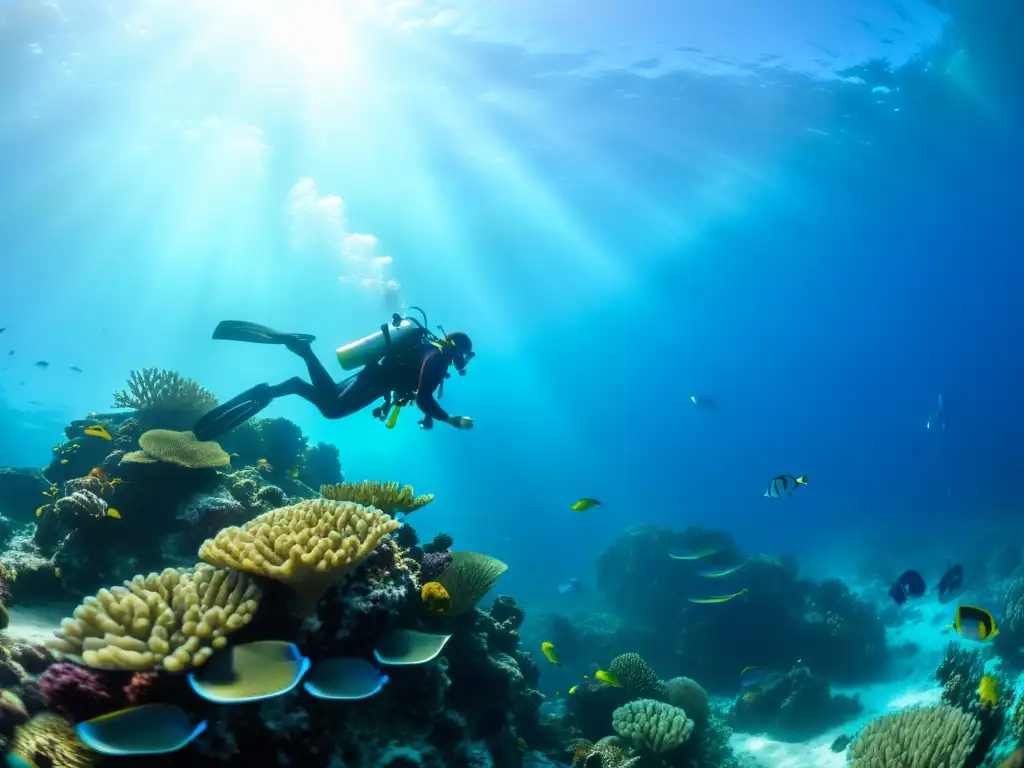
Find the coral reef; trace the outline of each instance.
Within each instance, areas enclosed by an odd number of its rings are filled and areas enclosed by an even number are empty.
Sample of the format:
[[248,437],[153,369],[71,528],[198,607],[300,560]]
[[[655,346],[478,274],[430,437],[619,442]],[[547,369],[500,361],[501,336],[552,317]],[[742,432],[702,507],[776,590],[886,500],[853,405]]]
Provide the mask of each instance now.
[[682,746],[689,738],[694,729],[694,722],[688,718],[683,710],[665,703],[649,699],[637,699],[613,711],[612,724],[614,729],[619,735],[645,750],[662,757],[664,753]]
[[912,708],[871,720],[851,744],[849,751],[849,765],[853,768],[932,768],[939,765],[948,768],[963,768],[975,747],[981,730],[978,721],[954,707],[941,705],[933,707]]
[[433,494],[416,495],[412,486],[402,486],[396,482],[363,481],[356,483],[343,483],[321,486],[320,493],[325,498],[338,501],[348,501],[367,506],[373,506],[392,516],[398,513],[408,514],[429,504],[435,499]]
[[985,663],[978,649],[969,650],[951,642],[947,647],[944,657],[936,671],[935,678],[943,687],[941,698],[942,702],[974,717],[980,726],[980,732],[973,755],[979,761],[1000,738],[1008,721],[1009,710],[1012,704],[1012,698],[1009,694],[1013,688],[1011,681],[1002,675],[989,675],[999,695],[996,705],[980,701],[979,692],[982,680],[985,675]]
[[451,597],[452,611],[453,615],[460,615],[473,609],[479,600],[488,593],[496,581],[507,569],[507,565],[501,561],[483,554],[465,551],[451,552],[452,561],[437,579]]
[[863,709],[858,699],[831,694],[827,680],[812,674],[806,666],[798,666],[785,675],[775,675],[760,685],[747,690],[736,700],[732,712],[732,725],[736,730],[751,733],[764,733],[777,740],[797,742],[816,735],[856,715]]
[[201,415],[217,405],[217,400],[208,390],[175,372],[154,368],[130,371],[127,389],[114,392],[113,408],[134,409],[136,418],[147,428],[178,429],[189,429]]

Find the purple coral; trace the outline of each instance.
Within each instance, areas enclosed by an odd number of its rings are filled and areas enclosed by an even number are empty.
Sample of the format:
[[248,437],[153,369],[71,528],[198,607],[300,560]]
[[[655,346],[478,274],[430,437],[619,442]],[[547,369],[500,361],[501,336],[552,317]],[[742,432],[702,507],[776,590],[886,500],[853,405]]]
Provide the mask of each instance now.
[[51,665],[44,673],[38,682],[48,708],[61,714],[76,722],[80,722],[98,716],[115,708],[116,704],[107,680],[101,673],[71,663],[62,662]]
[[424,555],[420,570],[421,574],[421,582],[426,583],[432,581],[436,581],[444,572],[448,568],[452,561],[452,555],[450,551],[446,551],[428,553]]

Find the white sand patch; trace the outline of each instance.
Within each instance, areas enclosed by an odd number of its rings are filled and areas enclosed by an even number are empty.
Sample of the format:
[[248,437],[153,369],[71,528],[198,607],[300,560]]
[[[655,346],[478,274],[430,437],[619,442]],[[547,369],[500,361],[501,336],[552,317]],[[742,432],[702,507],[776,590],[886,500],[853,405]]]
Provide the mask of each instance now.
[[49,603],[38,605],[16,605],[9,608],[11,622],[3,634],[16,639],[37,643],[53,636],[53,632],[59,627],[62,619],[71,615],[77,604]]

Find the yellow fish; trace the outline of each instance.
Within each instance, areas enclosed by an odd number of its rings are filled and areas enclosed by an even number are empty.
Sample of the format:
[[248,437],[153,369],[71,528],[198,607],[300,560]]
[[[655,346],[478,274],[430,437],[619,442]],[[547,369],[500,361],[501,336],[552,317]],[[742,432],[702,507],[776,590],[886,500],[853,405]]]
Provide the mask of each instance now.
[[571,509],[574,511],[580,512],[588,510],[601,504],[601,501],[591,498],[582,498],[571,505]]
[[962,604],[957,608],[954,620],[954,628],[958,635],[963,638],[980,642],[990,640],[999,633],[995,620],[991,613],[984,609]]
[[44,504],[36,509],[35,514],[36,517],[40,517],[43,511],[49,507],[51,505],[47,504]]
[[273,471],[273,468],[270,464],[265,458],[262,458],[257,461],[257,468],[264,471],[268,472],[268,473]]
[[550,642],[544,641],[541,645],[542,652],[548,661],[553,664],[560,667],[563,666],[558,657],[553,644]]
[[994,707],[998,705],[999,699],[999,688],[997,679],[992,675],[985,675],[981,680],[978,689],[979,700],[983,706]]
[[106,515],[112,518],[120,520],[122,517],[121,513],[116,509],[109,506],[106,512]]
[[69,464],[69,460],[67,459],[62,459],[60,462],[60,464],[65,465]]
[[396,426],[399,416],[401,412],[401,406],[395,406],[393,407],[385,425],[387,429],[392,429]]
[[111,441],[112,437],[108,430],[102,425],[97,424],[86,427],[83,431],[87,435]]
[[718,604],[727,602],[739,596],[747,594],[748,590],[745,588],[737,592],[729,595],[721,596],[715,596],[703,598],[695,598],[691,597],[687,598],[688,601],[695,604]]
[[81,444],[75,443],[70,447],[73,449],[78,449],[82,446],[79,445]]
[[680,555],[672,554],[669,555],[671,559],[687,561],[701,559],[716,554],[721,551],[720,548],[708,548],[695,552]]
[[577,690],[579,685],[575,685],[568,689],[568,695],[573,695]]
[[51,485],[51,487],[45,491],[42,492],[44,496],[54,497],[58,495],[59,491],[57,485]]
[[61,568],[59,567],[55,567],[54,572],[56,579],[60,579],[62,575]]
[[622,687],[622,684],[614,674],[610,672],[602,670],[598,670],[594,675],[595,678],[605,683],[614,687]]

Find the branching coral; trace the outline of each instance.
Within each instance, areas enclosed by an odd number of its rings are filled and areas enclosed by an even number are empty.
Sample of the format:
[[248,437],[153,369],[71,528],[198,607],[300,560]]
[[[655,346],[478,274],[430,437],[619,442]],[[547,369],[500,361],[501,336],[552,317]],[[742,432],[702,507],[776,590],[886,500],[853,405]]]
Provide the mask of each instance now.
[[196,383],[172,371],[154,368],[130,371],[127,390],[114,391],[114,407],[133,409],[139,412],[138,416],[149,424],[170,427],[184,426],[183,422],[190,422],[203,413],[217,405],[217,401],[213,394]]
[[156,461],[192,469],[214,468],[226,466],[230,463],[230,457],[217,442],[209,441],[198,441],[193,432],[180,432],[162,429],[146,431],[139,439],[141,451],[127,454],[120,460],[124,462],[150,463]]
[[850,747],[849,756],[851,768],[933,768],[938,765],[948,768],[962,768],[974,748],[982,728],[974,717],[948,705],[914,708],[876,718],[868,723]]
[[665,699],[665,686],[648,663],[638,653],[626,653],[615,657],[609,665],[609,671],[616,676],[626,689],[631,698]]
[[612,726],[617,733],[637,745],[658,755],[680,746],[689,738],[694,728],[694,724],[682,709],[651,699],[640,699],[629,703],[615,710],[612,719]]
[[355,568],[376,547],[378,542],[397,528],[399,523],[379,510],[352,503],[318,499],[313,499],[264,513],[242,526],[226,528],[200,546],[199,556],[204,561],[277,580],[290,586],[306,610],[314,607],[324,592]]
[[508,566],[503,562],[489,556],[469,551],[452,551],[452,562],[437,579],[450,595],[452,600],[452,614],[457,616],[472,610],[480,599],[488,593],[498,578],[506,571]]
[[396,482],[363,481],[356,483],[342,483],[321,486],[321,495],[325,498],[337,501],[350,501],[361,505],[375,507],[392,516],[399,512],[408,514],[425,506],[434,500],[434,495],[428,494],[416,496],[412,486],[401,486]]
[[261,589],[249,574],[198,564],[190,571],[170,569],[125,581],[124,586],[101,591],[94,597],[86,598],[55,634],[57,639],[48,641],[49,648],[80,658],[85,665],[100,669],[141,671],[160,666],[171,672],[178,672],[201,666],[215,650],[226,645],[228,635],[249,623],[258,605]]
[[91,768],[94,764],[93,753],[80,742],[72,725],[66,720],[57,715],[46,712],[36,716],[27,723],[16,729],[14,743],[10,751],[11,755],[19,757],[29,765],[48,765],[54,768]]

